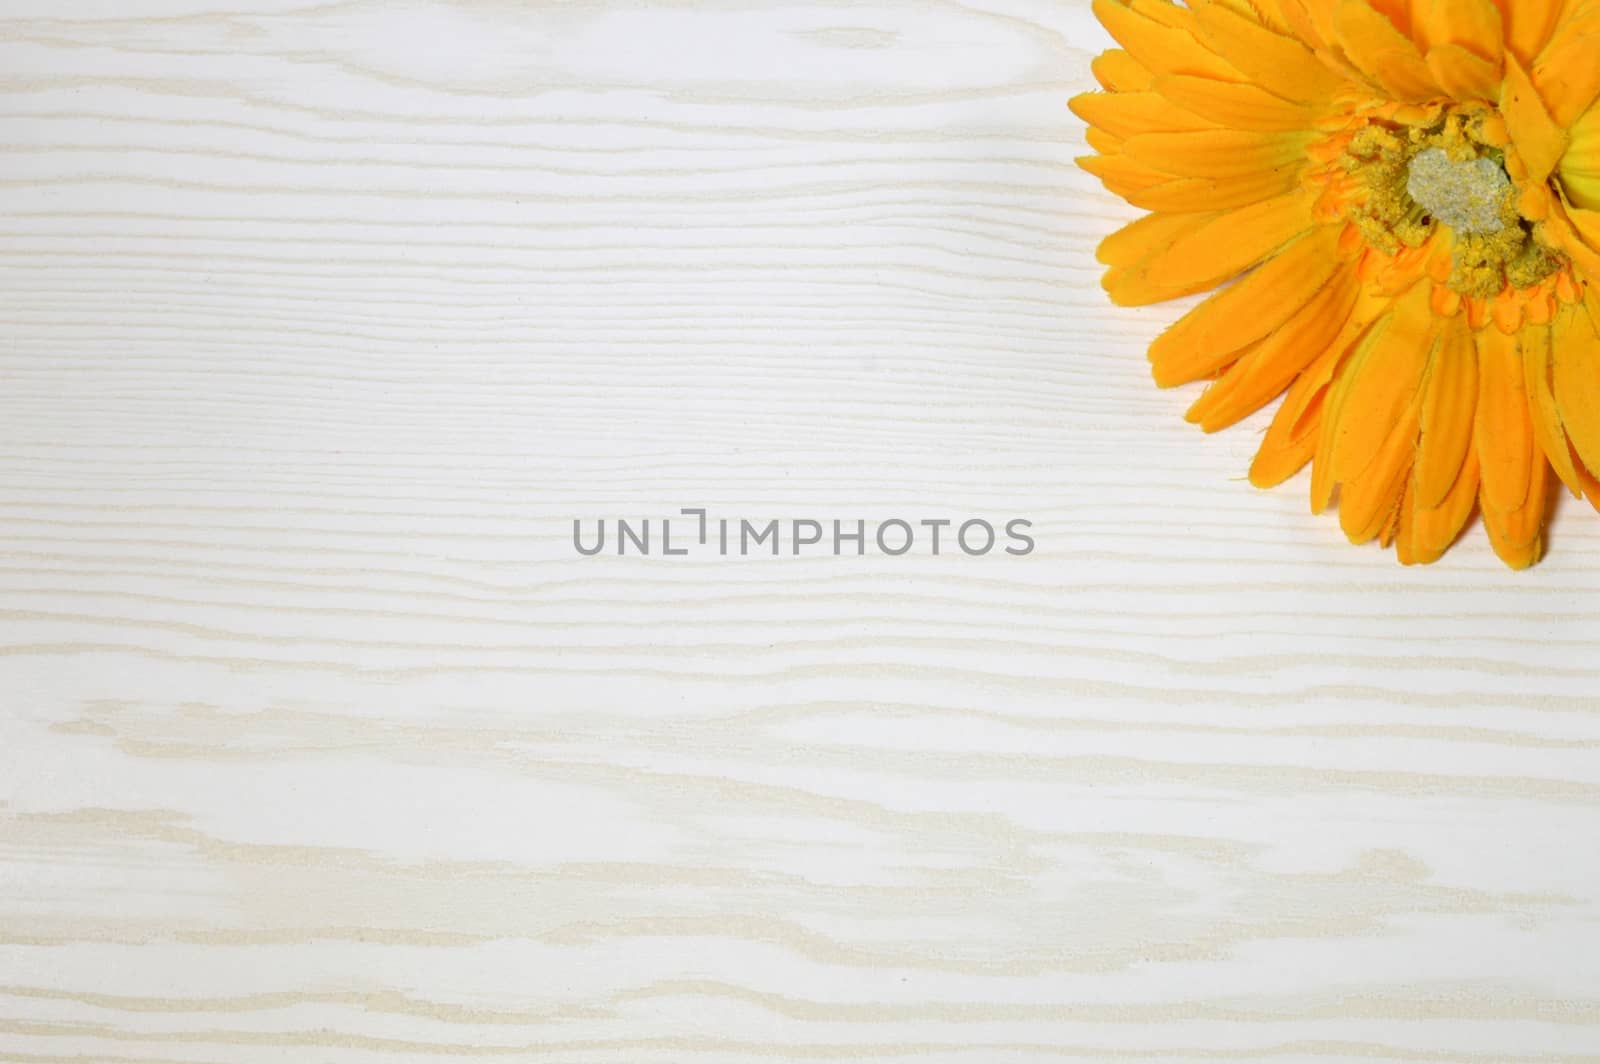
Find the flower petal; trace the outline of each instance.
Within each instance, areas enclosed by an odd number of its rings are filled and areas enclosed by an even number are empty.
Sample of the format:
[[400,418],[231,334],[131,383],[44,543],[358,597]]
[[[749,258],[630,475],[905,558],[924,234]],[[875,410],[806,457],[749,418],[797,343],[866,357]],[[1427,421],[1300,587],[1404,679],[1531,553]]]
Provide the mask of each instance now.
[[1150,11],[1138,10],[1118,0],[1093,0],[1093,11],[1110,34],[1143,66],[1154,74],[1177,73],[1243,81],[1243,76],[1184,29],[1157,20]]
[[1309,227],[1310,221],[1292,221],[1298,212],[1290,205],[1279,222],[1264,219],[1251,225],[1247,237],[1218,241],[1216,231],[1236,229],[1238,222],[1229,220],[1244,212],[1194,214],[1149,214],[1151,219],[1175,219],[1182,224],[1150,228],[1150,234],[1162,234],[1162,241],[1134,262],[1115,262],[1106,279],[1106,291],[1118,306],[1140,306],[1216,288],[1273,253]]
[[1120,49],[1109,49],[1091,62],[1091,69],[1097,80],[1105,90],[1123,92],[1145,91],[1151,88],[1155,81],[1154,76],[1127,51]]
[[1097,260],[1107,266],[1136,266],[1148,256],[1167,246],[1181,235],[1217,217],[1216,213],[1192,214],[1149,214],[1141,217],[1104,239],[1097,250]]
[[1337,42],[1333,24],[1335,0],[1282,0],[1281,4],[1285,18],[1292,28],[1296,37],[1316,51]]
[[1468,447],[1457,479],[1441,502],[1432,508],[1420,506],[1415,492],[1410,501],[1412,512],[1404,527],[1409,540],[1400,557],[1405,564],[1430,564],[1438,560],[1460,535],[1472,513],[1477,500],[1480,482],[1478,462],[1475,449]]
[[1553,358],[1552,337],[1564,334],[1572,316],[1583,313],[1579,308],[1566,307],[1550,329],[1528,329],[1523,336],[1522,360],[1536,442],[1560,480],[1576,495],[1581,494],[1581,483],[1571,455],[1571,450],[1554,395],[1552,377]]
[[1125,140],[1147,133],[1213,130],[1218,128],[1216,124],[1191,112],[1175,107],[1167,98],[1154,92],[1121,92],[1117,93],[1086,93],[1073,98],[1068,102],[1072,111],[1091,126],[1105,131]]
[[1423,402],[1413,504],[1415,509],[1430,510],[1442,505],[1459,478],[1473,439],[1474,417],[1478,401],[1479,379],[1477,352],[1470,333],[1459,317],[1445,323],[1428,372]]
[[1600,47],[1600,19],[1591,19],[1584,28],[1585,32],[1564,33],[1529,69],[1530,78],[1549,104],[1551,114],[1557,125],[1568,128],[1591,108],[1600,94],[1600,63],[1595,60]]
[[1287,17],[1280,0],[1222,0],[1236,11],[1253,18],[1264,26],[1286,36],[1294,36],[1294,30]]
[[[1570,130],[1568,147],[1559,164],[1562,189],[1570,201],[1578,207],[1591,210],[1600,209],[1600,106],[1581,118]],[[1600,218],[1590,218],[1589,224],[1578,226],[1591,247],[1600,247]],[[1594,65],[1600,70],[1600,61]]]
[[1129,137],[1123,149],[1129,157],[1176,176],[1221,179],[1253,178],[1263,173],[1297,173],[1305,160],[1305,147],[1311,138],[1309,134],[1296,135],[1219,129],[1203,131],[1173,132],[1151,132]]
[[1573,459],[1579,478],[1582,493],[1587,499],[1596,511],[1600,511],[1600,479],[1583,465],[1574,454]]
[[[1566,253],[1573,261],[1582,275],[1600,278],[1600,211],[1557,205],[1544,225],[1546,238],[1558,249]],[[1567,189],[1570,196],[1573,188],[1569,185]]]
[[1533,453],[1537,451],[1518,338],[1487,327],[1477,334],[1479,377],[1475,437],[1483,480],[1481,494],[1484,503],[1506,513],[1520,510],[1527,500]]
[[1155,187],[1171,181],[1170,176],[1154,168],[1131,159],[1122,154],[1081,156],[1075,161],[1086,171],[1100,178],[1106,189],[1132,202],[1132,196],[1143,189]]
[[1219,431],[1254,413],[1284,391],[1310,364],[1331,347],[1348,347],[1370,324],[1354,316],[1360,284],[1352,271],[1336,275],[1312,300],[1284,325],[1250,347],[1244,356],[1202,394],[1185,416],[1208,432]]
[[1340,0],[1335,10],[1334,24],[1339,43],[1348,59],[1376,85],[1381,87],[1393,98],[1406,102],[1421,103],[1440,94],[1440,90],[1414,43],[1365,0]]
[[1141,269],[1146,260],[1161,254],[1184,234],[1204,226],[1219,216],[1217,212],[1201,212],[1189,214],[1150,214],[1142,217],[1105,239],[1097,251],[1097,259],[1110,268],[1101,282],[1115,304],[1126,306],[1146,305],[1189,294],[1180,290],[1160,288],[1149,284]]
[[1530,63],[1543,50],[1557,23],[1564,5],[1563,0],[1494,0],[1502,14],[1507,50],[1526,63]]
[[1600,342],[1589,314],[1580,311],[1573,315],[1573,319],[1552,346],[1554,394],[1562,423],[1583,464],[1591,471],[1600,471]]
[[1299,186],[1298,174],[1292,169],[1287,168],[1277,171],[1265,171],[1229,179],[1201,178],[1176,178],[1150,183],[1125,196],[1129,203],[1147,210],[1163,212],[1191,212],[1240,208],[1290,192]]
[[1498,67],[1504,55],[1503,26],[1501,13],[1490,0],[1425,0],[1417,8],[1416,28],[1425,47],[1431,50],[1444,45],[1458,45]]
[[1411,507],[1410,500],[1413,490],[1411,478],[1406,478],[1401,484],[1397,503],[1391,509],[1381,525],[1378,535],[1378,541],[1384,548],[1393,545],[1403,525],[1408,520]]
[[1275,414],[1249,472],[1250,483],[1263,489],[1277,486],[1304,467],[1312,458],[1321,434],[1322,413],[1330,381],[1349,350],[1330,344],[1293,383]]
[[1305,233],[1313,224],[1311,209],[1315,199],[1303,190],[1224,214],[1200,229],[1184,234],[1145,268],[1150,283],[1165,287],[1187,287],[1202,279],[1211,279],[1205,288],[1235,277]]
[[1522,66],[1515,57],[1508,55],[1505,66],[1505,78],[1499,105],[1515,150],[1527,168],[1526,183],[1542,184],[1551,174],[1567,149],[1568,139],[1566,132],[1556,124]]
[[1482,100],[1491,101],[1497,99],[1501,85],[1501,65],[1483,58],[1459,44],[1443,44],[1430,49],[1426,58],[1427,67],[1433,79],[1448,95],[1457,100]]
[[1300,471],[1313,457],[1319,433],[1321,407],[1325,397],[1325,389],[1316,393],[1308,409],[1312,415],[1311,419],[1296,432],[1293,418],[1284,418],[1282,406],[1277,413],[1253,461],[1249,474],[1250,483],[1258,488],[1265,489],[1278,486]]
[[1085,129],[1085,138],[1089,146],[1102,156],[1121,154],[1123,139],[1102,129],[1091,126]]
[[1543,553],[1543,532],[1547,517],[1547,505],[1550,469],[1542,453],[1534,449],[1531,458],[1532,466],[1528,473],[1529,490],[1524,505],[1513,511],[1502,511],[1491,503],[1484,488],[1480,488],[1480,507],[1491,544],[1498,556],[1511,568],[1521,570],[1533,565]]
[[1331,449],[1332,471],[1335,480],[1347,485],[1363,477],[1411,405],[1415,404],[1420,418],[1420,394],[1434,342],[1435,322],[1429,304],[1429,285],[1420,282],[1396,302],[1393,312],[1369,334],[1336,384],[1334,413],[1336,421]]
[[1261,88],[1285,99],[1306,103],[1316,103],[1329,99],[1340,86],[1339,80],[1315,60],[1315,55],[1300,42],[1280,34],[1214,0],[1194,0],[1197,28],[1204,40],[1223,58]]
[[1385,528],[1396,516],[1396,509],[1401,505],[1414,462],[1422,399],[1420,392],[1414,392],[1394,421],[1382,427],[1381,444],[1362,473],[1342,484],[1339,505],[1341,527],[1352,543],[1365,543],[1382,534]]
[[1235,361],[1245,347],[1271,332],[1303,306],[1343,264],[1336,256],[1338,230],[1334,227],[1320,227],[1305,235],[1231,287],[1219,292],[1184,316],[1151,344],[1149,354],[1157,382],[1164,388],[1209,377]]
[[1155,90],[1170,100],[1197,114],[1234,129],[1269,132],[1298,132],[1313,128],[1317,118],[1315,111],[1301,104],[1292,103],[1254,85],[1180,75],[1167,75],[1155,82]]

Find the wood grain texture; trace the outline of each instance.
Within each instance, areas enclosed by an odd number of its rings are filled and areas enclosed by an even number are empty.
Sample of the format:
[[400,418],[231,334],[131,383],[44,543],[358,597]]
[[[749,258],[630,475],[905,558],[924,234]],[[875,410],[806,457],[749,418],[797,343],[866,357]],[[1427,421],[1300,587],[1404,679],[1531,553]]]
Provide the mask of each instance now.
[[[1179,417],[1192,395],[1155,390],[1141,352],[1177,309],[1116,311],[1101,300],[1092,246],[1131,213],[1073,167],[1083,136],[1064,106],[1104,40],[1084,0],[279,2],[275,0],[0,0],[0,1006],[0,1059],[8,1063],[518,1061],[721,1064],[761,1061],[1600,1061],[1600,568],[1600,520],[1569,506],[1544,566],[1511,575],[1475,536],[1435,569],[1408,572],[1305,513],[1304,482],[1258,494],[1242,478],[1264,422],[1205,439]],[[1027,556],[577,557],[572,519],[667,516],[688,505],[747,518],[1031,517],[1039,549]]]

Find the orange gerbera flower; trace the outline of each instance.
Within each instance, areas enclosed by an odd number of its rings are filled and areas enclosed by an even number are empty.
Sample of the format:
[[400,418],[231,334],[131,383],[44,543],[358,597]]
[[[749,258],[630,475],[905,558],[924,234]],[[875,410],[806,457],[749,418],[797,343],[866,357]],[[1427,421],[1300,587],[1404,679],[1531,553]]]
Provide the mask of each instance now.
[[1477,508],[1498,556],[1519,569],[1540,558],[1553,480],[1600,507],[1600,19],[1600,0],[1188,0],[1094,0],[1094,11],[1122,47],[1099,56],[1093,69],[1104,90],[1072,101],[1099,155],[1080,160],[1107,188],[1150,213],[1104,241],[1105,286],[1115,302],[1136,306],[1203,291],[1245,274],[1174,324],[1149,349],[1158,384],[1212,381],[1187,415],[1209,432],[1231,425],[1287,391],[1250,472],[1260,488],[1280,483],[1312,462],[1311,509],[1322,513],[1337,495],[1341,524],[1351,541],[1393,543],[1403,563],[1430,563],[1445,553]]

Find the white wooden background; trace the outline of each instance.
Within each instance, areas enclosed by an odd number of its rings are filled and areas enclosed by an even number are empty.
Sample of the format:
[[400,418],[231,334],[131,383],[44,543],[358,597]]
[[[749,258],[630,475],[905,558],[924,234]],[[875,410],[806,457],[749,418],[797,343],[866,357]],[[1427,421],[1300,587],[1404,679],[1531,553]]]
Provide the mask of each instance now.
[[[1264,495],[1242,479],[1264,421],[1209,439],[1180,421],[1192,396],[1151,386],[1142,349],[1177,309],[1114,311],[1100,297],[1092,245],[1131,213],[1071,165],[1084,139],[1065,106],[1104,40],[1084,0],[332,0],[0,0],[0,1059],[6,1063],[515,1061],[718,1064],[764,1061],[1600,1061],[1600,518],[1568,503],[1545,565],[1509,574],[1475,534],[1439,567],[1409,572],[1305,512],[1303,481]],[[1040,547],[1031,557],[578,558],[569,544],[572,518],[661,516],[688,505],[751,517],[1031,516]]]

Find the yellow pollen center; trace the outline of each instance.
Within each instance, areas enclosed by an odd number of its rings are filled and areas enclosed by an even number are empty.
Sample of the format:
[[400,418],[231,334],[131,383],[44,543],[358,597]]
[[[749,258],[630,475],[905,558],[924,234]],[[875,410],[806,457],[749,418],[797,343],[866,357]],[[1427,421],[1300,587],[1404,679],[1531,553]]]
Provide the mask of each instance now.
[[1490,158],[1479,157],[1464,161],[1454,161],[1443,148],[1431,147],[1418,153],[1411,160],[1406,188],[1408,195],[1435,219],[1459,233],[1488,235],[1502,231],[1506,226],[1502,216],[1502,208],[1513,187],[1504,169]]
[[1445,285],[1465,297],[1490,298],[1508,288],[1519,291],[1539,284],[1563,268],[1563,260],[1536,237],[1533,224],[1518,214],[1518,190],[1502,165],[1500,152],[1481,135],[1482,116],[1450,115],[1430,128],[1371,122],[1350,137],[1339,164],[1358,181],[1360,191],[1346,203],[1346,216],[1358,227],[1369,247],[1392,257],[1406,248],[1420,248],[1437,236],[1449,240],[1452,271]]

